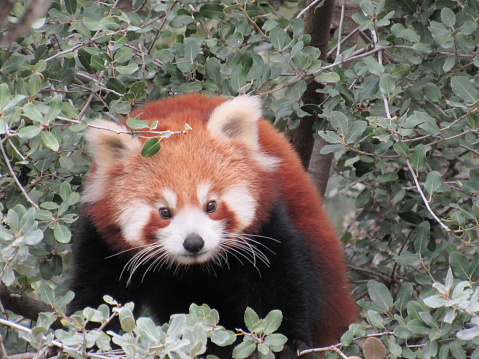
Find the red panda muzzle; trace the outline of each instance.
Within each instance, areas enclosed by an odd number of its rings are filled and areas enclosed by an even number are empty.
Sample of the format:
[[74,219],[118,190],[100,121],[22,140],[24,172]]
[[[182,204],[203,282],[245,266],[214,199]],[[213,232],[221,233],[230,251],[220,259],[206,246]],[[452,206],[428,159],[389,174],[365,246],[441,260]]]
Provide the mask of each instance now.
[[[356,307],[349,290],[341,245],[322,207],[321,199],[290,145],[261,115],[261,103],[259,97],[241,96],[231,99],[191,94],[150,103],[130,114],[150,123],[158,121],[157,131],[180,131],[188,124],[193,129],[184,135],[175,135],[162,141],[161,151],[150,157],[141,157],[141,149],[146,138],[125,134],[129,130],[125,125],[98,119],[85,135],[93,163],[82,197],[83,205],[75,240],[72,290],[77,294],[70,307],[70,312],[89,306],[98,307],[106,293],[122,303],[134,301],[136,314],[146,307],[160,325],[175,313],[186,312],[191,303],[206,303],[220,312],[222,325],[229,329],[242,328],[245,309],[250,306],[262,317],[275,308],[283,311],[284,321],[279,330],[289,338],[285,351],[295,357],[297,346],[323,346],[335,344],[349,324],[355,321]],[[223,349],[212,346],[207,351],[222,358],[231,357],[231,348]],[[119,322],[112,322],[109,329],[120,330]]]

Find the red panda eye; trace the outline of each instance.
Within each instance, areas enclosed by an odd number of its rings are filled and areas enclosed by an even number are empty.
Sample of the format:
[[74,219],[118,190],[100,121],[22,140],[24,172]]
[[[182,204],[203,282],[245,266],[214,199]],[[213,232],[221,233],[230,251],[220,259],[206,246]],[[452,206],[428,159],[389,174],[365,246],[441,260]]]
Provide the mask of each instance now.
[[159,211],[160,217],[164,219],[170,219],[172,217],[171,212],[168,208],[160,208]]
[[212,213],[216,211],[217,207],[217,202],[215,201],[209,201],[206,206],[206,212],[208,213]]

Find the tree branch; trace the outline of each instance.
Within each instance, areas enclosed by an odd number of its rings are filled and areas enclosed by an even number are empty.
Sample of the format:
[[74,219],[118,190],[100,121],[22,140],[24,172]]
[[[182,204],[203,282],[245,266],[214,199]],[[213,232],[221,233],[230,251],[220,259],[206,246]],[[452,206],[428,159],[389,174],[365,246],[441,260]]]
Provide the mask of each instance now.
[[[321,7],[317,6],[318,1],[308,1],[308,5],[301,13],[305,13],[304,24],[305,24],[304,33],[311,35],[311,46],[317,47],[321,52],[320,59],[326,60],[329,39],[330,25],[334,8],[335,0],[324,0]],[[313,131],[313,123],[317,120],[317,116],[307,116],[302,118],[299,126],[294,131],[286,130],[285,134],[298,152],[304,167],[308,168],[313,150],[314,144]],[[321,86],[315,82],[311,82],[308,87],[302,98],[302,103],[314,103],[319,104],[322,96],[315,91]],[[327,154],[322,160],[326,161],[320,165],[321,171],[318,172],[318,176],[326,176],[326,181],[319,179],[318,183],[327,183],[332,156]],[[325,186],[321,184],[320,192],[324,194]]]
[[[29,4],[27,9],[19,21],[14,25],[12,27],[8,33],[2,37],[0,37],[0,46],[10,46],[20,35],[29,30],[33,22],[45,14],[50,5],[51,0],[32,0]],[[8,6],[9,1],[6,1]]]
[[[28,319],[36,321],[38,316],[41,312],[53,312],[52,308],[46,304],[40,301],[34,299],[23,293],[13,293],[9,291],[5,284],[0,282],[0,300],[3,304],[4,308],[9,310]],[[50,326],[54,329],[64,328],[63,327],[60,322],[60,319],[58,319]]]

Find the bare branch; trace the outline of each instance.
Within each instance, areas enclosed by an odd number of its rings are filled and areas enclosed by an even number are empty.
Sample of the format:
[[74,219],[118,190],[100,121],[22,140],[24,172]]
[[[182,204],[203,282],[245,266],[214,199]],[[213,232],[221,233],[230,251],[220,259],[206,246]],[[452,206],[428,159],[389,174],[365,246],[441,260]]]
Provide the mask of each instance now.
[[[3,304],[4,308],[24,317],[34,321],[38,319],[39,313],[44,312],[52,312],[52,308],[46,304],[42,302],[32,298],[27,295],[23,293],[13,293],[2,283],[0,283],[0,302]],[[59,319],[52,324],[52,328],[56,329],[63,328]]]
[[0,27],[4,27],[7,26],[8,22],[8,16],[11,10],[12,10],[15,3],[15,0],[0,0],[0,9],[1,7],[2,11],[0,14]]
[[0,149],[3,156],[6,164],[12,177],[19,188],[25,199],[37,209],[41,209],[40,208],[29,196],[27,192],[23,186],[18,179],[11,165],[3,144],[3,141],[0,141]]
[[422,190],[419,182],[415,172],[408,158],[406,158],[406,162],[409,170],[411,174],[413,177],[416,187],[416,188],[420,195],[428,211],[436,221],[441,227],[444,230],[449,233],[452,232],[450,228],[443,223],[432,210],[426,197],[423,191]]
[[[19,22],[12,26],[9,32],[0,39],[0,46],[9,46],[20,36],[25,32],[29,30],[34,21],[43,16],[46,12],[50,5],[51,0],[32,0],[29,5]],[[7,11],[7,16],[9,11]]]

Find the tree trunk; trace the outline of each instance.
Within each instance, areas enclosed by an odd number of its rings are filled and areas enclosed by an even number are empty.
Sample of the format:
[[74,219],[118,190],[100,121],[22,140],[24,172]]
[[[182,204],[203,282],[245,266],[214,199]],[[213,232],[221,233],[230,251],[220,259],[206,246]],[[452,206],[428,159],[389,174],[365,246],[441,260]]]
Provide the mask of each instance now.
[[[306,11],[304,20],[305,26],[304,32],[311,35],[311,45],[320,49],[321,53],[320,59],[327,60],[327,52],[330,35],[330,26],[335,4],[335,0],[325,0],[321,7],[314,6]],[[294,131],[286,130],[285,133],[299,154],[304,167],[308,170],[315,142],[313,136],[314,132],[313,125],[317,118],[316,116],[308,116],[301,119],[300,125]],[[323,196],[326,188],[325,184],[329,176],[331,161],[331,156],[320,156],[318,167],[322,170],[318,173],[314,171],[314,176],[325,176],[315,183],[320,184],[319,191]],[[323,96],[315,91],[321,86],[317,83],[313,82],[308,85],[307,91],[303,94],[302,101],[306,104],[310,103],[319,104],[323,100]],[[311,4],[312,0],[307,0],[307,6]]]

